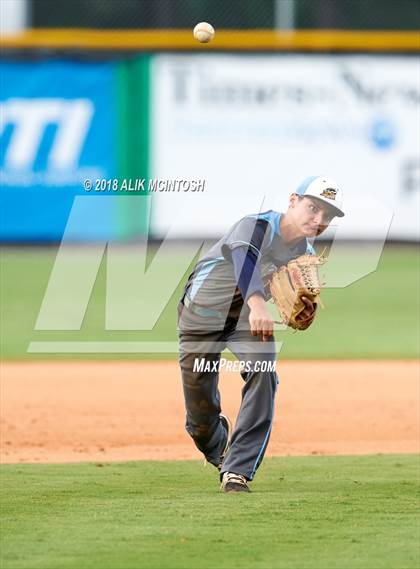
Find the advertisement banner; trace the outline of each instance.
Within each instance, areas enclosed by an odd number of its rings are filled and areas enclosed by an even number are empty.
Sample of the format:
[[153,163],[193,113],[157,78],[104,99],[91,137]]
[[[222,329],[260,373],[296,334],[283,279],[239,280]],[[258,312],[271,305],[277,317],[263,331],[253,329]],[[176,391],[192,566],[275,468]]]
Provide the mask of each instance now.
[[420,186],[419,140],[419,114],[420,96],[418,59],[408,56],[322,55],[229,55],[225,54],[163,55],[153,58],[152,75],[152,176],[161,179],[205,178],[205,191],[195,194],[162,190],[154,195],[154,227],[157,234],[165,234],[173,223],[173,212],[176,207],[189,222],[178,225],[178,236],[214,236],[220,234],[242,215],[268,209],[285,210],[289,196],[307,176],[322,174],[335,178],[344,191],[346,216],[337,223],[342,238],[384,238],[388,233],[391,238],[412,240],[420,238],[418,217]]
[[[117,176],[116,149],[117,96],[115,86],[115,63],[85,63],[66,61],[48,61],[19,63],[2,61],[0,65],[2,85],[0,118],[1,147],[0,164],[2,213],[0,223],[0,239],[10,241],[35,240],[59,240],[63,234],[75,195],[86,195],[85,180],[110,179]],[[116,234],[115,217],[110,210],[109,216],[101,216],[101,221],[89,214],[79,227],[74,227],[73,239],[92,239],[111,238]]]

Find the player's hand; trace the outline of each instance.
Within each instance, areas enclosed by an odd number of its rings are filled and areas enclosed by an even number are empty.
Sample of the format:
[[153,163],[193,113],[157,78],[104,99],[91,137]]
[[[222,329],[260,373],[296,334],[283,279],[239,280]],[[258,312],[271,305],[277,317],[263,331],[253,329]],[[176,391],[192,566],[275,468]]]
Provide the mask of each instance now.
[[311,302],[311,300],[304,296],[300,297],[304,303],[306,307],[301,314],[302,314],[304,320],[312,320],[314,319],[317,306]]
[[247,303],[250,308],[249,320],[251,333],[254,336],[261,335],[263,341],[268,341],[273,334],[274,326],[274,321],[271,316],[266,307],[265,301],[261,295],[255,294],[248,299]]

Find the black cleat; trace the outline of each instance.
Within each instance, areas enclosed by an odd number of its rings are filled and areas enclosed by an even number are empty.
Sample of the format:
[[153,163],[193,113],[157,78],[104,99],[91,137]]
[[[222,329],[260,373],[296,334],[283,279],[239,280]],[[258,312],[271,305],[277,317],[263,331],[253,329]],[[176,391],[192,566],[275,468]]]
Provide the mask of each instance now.
[[232,424],[230,420],[226,415],[220,414],[220,421],[225,429],[227,433],[227,437],[225,446],[221,454],[219,464],[217,468],[220,472],[222,464],[229,449],[231,441],[232,429]]

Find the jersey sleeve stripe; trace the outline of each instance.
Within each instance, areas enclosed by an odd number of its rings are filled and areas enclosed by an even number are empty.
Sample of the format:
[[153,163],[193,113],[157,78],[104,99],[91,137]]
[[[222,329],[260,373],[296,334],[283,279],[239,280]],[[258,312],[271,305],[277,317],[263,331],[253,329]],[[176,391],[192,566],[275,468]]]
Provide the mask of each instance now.
[[241,244],[241,246],[245,245],[252,248],[256,253],[258,257],[259,253],[260,255],[260,250],[255,246],[251,243],[245,241],[237,240],[233,242],[232,241],[231,246],[233,246],[237,244]]

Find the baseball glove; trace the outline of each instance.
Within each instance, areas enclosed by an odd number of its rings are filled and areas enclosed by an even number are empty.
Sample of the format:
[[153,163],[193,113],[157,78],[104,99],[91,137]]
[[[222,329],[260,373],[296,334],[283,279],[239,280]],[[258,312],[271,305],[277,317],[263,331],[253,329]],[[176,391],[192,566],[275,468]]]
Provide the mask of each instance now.
[[[320,302],[320,294],[321,284],[318,269],[318,267],[326,262],[326,257],[306,254],[290,261],[286,266],[280,267],[277,271],[273,273],[270,282],[270,290],[274,303],[275,303],[282,321],[295,330],[304,330],[308,328],[313,321],[317,307]],[[308,306],[301,297],[305,297],[313,304],[313,311],[309,317],[304,313]]]

